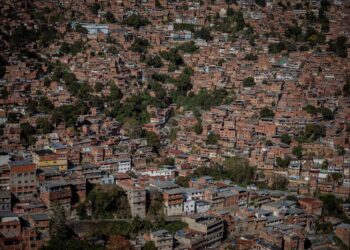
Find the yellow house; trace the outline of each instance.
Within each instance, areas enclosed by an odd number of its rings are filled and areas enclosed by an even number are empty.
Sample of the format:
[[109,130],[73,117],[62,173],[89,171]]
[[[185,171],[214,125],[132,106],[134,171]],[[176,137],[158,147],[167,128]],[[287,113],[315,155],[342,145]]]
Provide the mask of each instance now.
[[49,149],[41,149],[43,150],[38,150],[33,152],[33,161],[38,167],[39,168],[49,168],[56,169],[62,171],[66,171],[68,166],[67,155],[61,154],[57,154],[51,150]]

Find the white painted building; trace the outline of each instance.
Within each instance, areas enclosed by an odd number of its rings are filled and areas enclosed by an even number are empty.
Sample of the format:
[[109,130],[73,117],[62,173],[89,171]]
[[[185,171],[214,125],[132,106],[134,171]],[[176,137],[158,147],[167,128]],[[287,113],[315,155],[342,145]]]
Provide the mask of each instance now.
[[196,209],[196,202],[193,200],[188,200],[184,202],[183,207],[183,214],[189,215],[190,214],[194,214]]

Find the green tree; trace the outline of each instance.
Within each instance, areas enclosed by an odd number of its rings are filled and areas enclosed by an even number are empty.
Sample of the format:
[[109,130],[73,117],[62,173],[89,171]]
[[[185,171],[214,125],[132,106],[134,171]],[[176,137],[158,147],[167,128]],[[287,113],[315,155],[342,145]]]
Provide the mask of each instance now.
[[127,218],[131,217],[130,207],[129,206],[126,193],[118,186],[112,186],[110,187],[97,187],[92,190],[87,196],[87,200],[91,206],[92,212],[93,217],[99,219],[116,217],[123,218]]
[[293,155],[297,156],[298,159],[302,159],[301,158],[303,154],[303,149],[301,145],[293,147],[292,151]]
[[327,216],[334,216],[342,218],[344,215],[341,207],[342,203],[343,203],[341,199],[338,198],[331,194],[326,194],[328,195],[321,195],[320,198],[323,202],[324,207],[323,208],[323,214]]
[[131,233],[131,226],[129,222],[125,221],[117,221],[114,225],[111,231],[112,231],[113,234],[116,234],[124,236],[129,236]]
[[194,128],[195,133],[199,135],[202,134],[203,130],[203,128],[201,122],[197,122],[195,126],[194,124],[193,130]]
[[266,7],[266,0],[255,0],[255,3],[261,7]]
[[329,44],[328,50],[334,52],[337,56],[345,58],[347,57],[347,38],[344,36],[340,36],[334,41],[329,41],[328,46]]
[[157,247],[156,247],[154,242],[152,241],[147,241],[144,246],[143,249],[146,250],[157,250]]
[[227,158],[224,162],[223,164],[224,176],[229,178],[233,181],[239,184],[248,184],[252,182],[253,182],[255,175],[255,168],[254,168],[250,166],[248,161],[244,158],[235,156],[236,157]]
[[260,110],[260,118],[273,118],[275,115],[273,111],[269,108],[268,107],[264,107],[264,108]]
[[219,135],[218,135],[214,133],[209,133],[207,137],[206,144],[212,145],[216,145],[218,143]]
[[37,126],[41,133],[44,134],[51,133],[53,129],[51,122],[46,118],[39,118],[37,121]]
[[178,231],[187,227],[188,225],[185,223],[181,221],[172,221],[174,222],[167,223],[164,227],[164,229],[168,231],[172,234],[174,234]]
[[159,152],[160,146],[160,139],[158,135],[159,134],[153,133],[155,132],[144,131],[145,135],[145,137],[147,140],[147,145],[151,147],[152,147],[155,152]]
[[274,176],[272,185],[271,186],[272,189],[277,190],[286,190],[288,185],[288,180],[287,178],[283,176],[277,175],[278,176]]
[[138,29],[143,26],[150,24],[150,21],[145,18],[141,17],[142,16],[135,14],[133,14],[125,18],[124,19],[122,23],[125,25],[133,27],[137,29]]
[[182,187],[189,187],[189,182],[190,178],[187,176],[180,176],[176,179],[175,183]]
[[291,138],[288,134],[282,134],[281,138],[281,142],[289,145],[290,144],[292,139]]
[[164,164],[164,165],[168,165],[173,166],[175,165],[175,159],[173,157],[169,157],[165,159]]
[[333,112],[329,109],[327,108],[323,108],[322,107],[321,112],[323,119],[328,120],[333,120],[334,118]]
[[343,146],[339,145],[336,146],[336,147],[338,154],[338,155],[342,156],[345,155],[346,152]]
[[23,123],[20,125],[21,129],[21,135],[20,133],[21,140],[24,146],[28,147],[29,146],[34,144],[35,143],[35,139],[34,136],[36,132],[36,129],[28,123],[26,122],[27,123]]
[[65,240],[69,238],[69,232],[66,223],[66,217],[65,212],[62,206],[55,204],[53,208],[53,213],[50,219],[49,224],[49,233],[51,237],[57,239],[61,240]]
[[324,137],[326,132],[325,129],[325,127],[317,124],[307,124],[305,127],[304,131],[301,133],[300,137],[301,141],[314,141],[320,138],[320,137]]
[[250,76],[250,77],[245,78],[243,81],[243,86],[246,87],[251,87],[256,85],[253,77]]
[[108,11],[107,11],[105,15],[106,22],[111,23],[116,23],[116,20],[112,12]]
[[303,108],[305,110],[310,114],[314,115],[317,114],[317,108],[310,104],[309,104]]
[[152,57],[148,57],[146,60],[146,63],[147,65],[155,68],[159,68],[163,66],[163,64],[160,56],[156,56]]
[[202,27],[201,29],[195,32],[195,36],[204,40],[208,41],[213,39],[213,37],[211,36],[209,28],[205,27]]
[[99,10],[101,9],[101,5],[98,3],[93,3],[93,4],[89,6],[90,11],[94,14],[97,15]]
[[82,34],[88,34],[88,30],[84,27],[80,25],[82,24],[77,24],[75,28],[75,31]]
[[79,203],[77,207],[77,215],[79,216],[79,220],[83,220],[87,218],[87,211],[85,203],[81,202],[83,203]]
[[110,86],[110,94],[109,99],[112,101],[120,100],[123,96],[121,91],[118,87],[118,86],[113,83],[111,83]]
[[180,50],[184,52],[184,53],[188,53],[191,54],[197,52],[199,49],[200,48],[196,46],[194,41],[188,41],[190,42],[181,43],[181,44],[176,46],[175,49],[175,51],[179,51]]
[[7,60],[1,55],[0,56],[0,79],[3,78],[6,72],[6,67],[8,64]]
[[46,96],[43,96],[39,98],[38,103],[38,109],[39,111],[44,113],[48,113],[54,109],[54,105],[52,103]]
[[143,38],[136,38],[131,47],[131,50],[135,52],[142,53],[148,52],[147,51],[147,50],[150,45],[148,40]]
[[161,192],[155,192],[150,195],[149,203],[147,205],[147,216],[150,218],[160,219],[161,218],[164,216],[163,207],[163,196]]
[[277,157],[276,159],[276,163],[278,167],[285,168],[287,168],[291,160],[290,157],[286,156],[283,160],[281,157]]

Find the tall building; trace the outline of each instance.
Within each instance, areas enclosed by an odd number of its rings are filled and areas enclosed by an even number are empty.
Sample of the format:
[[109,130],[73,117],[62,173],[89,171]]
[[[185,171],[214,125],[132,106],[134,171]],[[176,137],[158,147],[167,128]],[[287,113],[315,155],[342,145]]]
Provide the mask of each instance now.
[[221,218],[211,215],[196,215],[192,216],[184,217],[181,219],[188,224],[189,231],[187,233],[181,234],[176,235],[177,240],[181,243],[187,247],[191,249],[200,249],[213,248],[220,245],[223,239],[224,235],[224,222]]
[[172,189],[168,190],[165,190],[163,194],[164,203],[165,207],[165,213],[167,216],[171,216],[182,215],[183,211],[183,205],[184,199],[183,190],[181,189]]
[[11,191],[15,196],[21,200],[30,198],[37,192],[36,183],[36,166],[33,162],[29,161],[13,161],[9,163],[10,171],[10,181]]
[[11,192],[8,190],[2,190],[4,191],[0,191],[0,212],[6,212],[11,211]]
[[0,166],[0,190],[10,190],[10,168],[8,164]]
[[138,216],[141,218],[145,218],[146,216],[146,190],[135,182],[128,180],[124,181],[118,181],[117,185],[121,187],[126,193],[128,198],[129,205],[131,210],[131,213],[133,217]]

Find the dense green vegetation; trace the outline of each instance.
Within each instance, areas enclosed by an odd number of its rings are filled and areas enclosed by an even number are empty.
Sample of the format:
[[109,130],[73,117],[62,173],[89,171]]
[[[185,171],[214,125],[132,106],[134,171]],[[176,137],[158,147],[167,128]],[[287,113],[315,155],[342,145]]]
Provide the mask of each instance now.
[[300,134],[298,140],[301,142],[311,142],[319,139],[320,138],[325,136],[326,131],[324,126],[317,124],[307,124],[304,129]]
[[212,91],[208,91],[207,89],[201,89],[198,94],[194,94],[190,92],[190,94],[183,99],[182,103],[185,108],[189,110],[209,110],[211,107],[223,104],[226,101],[231,101],[228,97],[228,93],[226,90],[222,89],[216,89]]
[[101,250],[105,247],[97,246],[93,245],[87,242],[82,240],[76,239],[74,234],[68,227],[66,223],[66,219],[65,212],[63,208],[57,205],[53,209],[53,213],[50,219],[49,224],[49,233],[51,238],[47,244],[40,249],[43,250],[56,250],[65,249],[88,250]]
[[70,43],[63,42],[59,50],[61,54],[70,54],[74,56],[78,53],[83,51],[85,48],[83,41],[79,40],[80,41],[76,41],[72,44],[68,44]]
[[195,33],[195,37],[198,38],[200,38],[207,41],[212,40],[213,38],[210,33],[210,29],[206,27],[202,27],[201,29],[196,31]]
[[94,14],[97,15],[99,10],[101,9],[101,5],[98,3],[93,3],[93,4],[89,6],[89,10]]
[[[345,223],[350,223],[350,221],[346,216],[342,208],[342,205],[344,201],[342,199],[338,198],[331,194],[328,194],[324,195],[320,195],[319,199],[320,198],[323,202],[324,204],[323,210],[323,214],[327,216],[334,216],[343,220],[344,220]],[[345,203],[350,201],[349,197],[346,202],[345,200]]]
[[138,29],[143,26],[150,24],[150,21],[145,18],[141,16],[136,14],[133,14],[125,18],[124,19],[122,23],[125,25],[133,27],[137,29]]
[[83,27],[82,25],[78,23],[75,28],[75,31],[82,34],[88,34],[88,32],[87,28]]
[[287,50],[289,52],[294,51],[298,50],[297,49],[295,44],[287,41],[281,41],[277,43],[273,43],[268,45],[269,53],[274,54],[280,53],[284,50]]
[[317,108],[310,104],[309,104],[302,108],[310,114],[315,115],[316,115],[321,112],[323,119],[328,120],[332,120],[334,119],[334,115],[332,111],[330,109],[323,107]]
[[275,115],[273,111],[269,108],[268,107],[264,107],[264,108],[260,110],[260,118],[273,118]]
[[149,56],[151,57],[147,57],[145,61],[146,64],[151,67],[158,68],[162,67],[163,65],[162,61],[160,56]]
[[292,150],[293,155],[294,155],[299,159],[301,159],[303,155],[303,149],[301,145],[299,145],[292,148]]
[[167,222],[162,218],[158,218],[153,222],[146,220],[141,219],[138,217],[134,217],[131,222],[123,221],[117,221],[111,231],[112,234],[116,234],[124,236],[129,238],[137,235],[140,233],[144,232],[148,232],[152,230],[165,229],[172,233],[174,233],[179,230],[184,228],[187,227],[187,224],[182,222],[177,221],[171,222]]
[[195,32],[196,25],[192,24],[184,23],[174,23],[174,31],[187,30],[193,32]]
[[150,45],[148,40],[143,38],[136,38],[133,43],[130,49],[135,52],[142,53],[148,52],[147,51],[147,50]]
[[39,45],[44,47],[48,47],[51,42],[60,37],[60,33],[52,26],[46,25],[48,24],[42,24],[44,25],[39,25],[38,28],[34,29],[28,29],[23,25],[21,25],[14,29],[12,34],[9,38],[9,40],[10,44],[13,49],[19,49],[33,42],[38,42]]
[[266,5],[266,0],[255,0],[255,3],[261,7],[265,7]]
[[84,250],[101,250],[106,249],[102,246],[100,246],[94,245],[86,241],[77,239],[70,239],[62,241],[63,240],[56,239],[54,238],[49,241],[47,245],[40,248],[42,250],[60,250],[65,249]]
[[244,186],[254,182],[256,169],[254,167],[250,166],[247,160],[241,157],[235,156],[225,160],[222,166],[218,165],[211,167],[200,167],[196,169],[191,177],[210,176],[217,180],[227,179],[231,180],[235,183]]
[[188,176],[180,176],[176,179],[175,183],[182,187],[189,187],[189,183],[190,177]]
[[182,43],[176,46],[175,48],[177,51],[181,51],[185,53],[190,53],[190,54],[198,51],[200,49],[195,45],[194,41],[190,41],[188,42]]
[[251,77],[246,77],[243,81],[243,87],[251,87],[256,85],[254,78],[250,76]]
[[206,144],[211,145],[215,145],[217,144],[219,139],[219,135],[218,135],[214,133],[209,133],[206,140]]
[[273,177],[273,180],[272,184],[270,188],[274,190],[286,190],[289,182],[288,183],[288,179],[286,177],[279,175],[277,175]]
[[111,218],[115,217],[120,218],[130,218],[131,216],[130,208],[127,199],[126,193],[122,189],[117,186],[109,187],[103,189],[97,187],[90,192],[87,197],[87,205],[91,206],[93,218],[100,219]]
[[281,157],[277,157],[276,159],[276,163],[278,167],[285,168],[287,168],[291,160],[292,159],[288,156],[286,156],[283,160]]
[[184,65],[184,62],[182,57],[180,54],[181,52],[186,53],[192,53],[196,52],[199,49],[192,40],[189,42],[183,43],[176,46],[167,51],[161,51],[159,55],[161,56],[161,58],[170,62],[171,62],[169,69],[170,72],[175,70],[179,68],[179,66]]
[[105,15],[106,22],[109,23],[116,23],[116,21],[117,21],[112,12],[108,11],[107,11]]
[[243,13],[240,11],[235,11],[231,8],[230,7],[227,11],[227,17],[221,18],[217,15],[215,18],[214,27],[215,30],[229,34],[232,41],[235,37],[236,33],[244,29],[245,25],[246,25],[244,20]]
[[286,144],[290,144],[292,140],[290,136],[287,134],[283,134],[281,137],[281,142]]
[[338,56],[343,58],[347,58],[347,49],[348,47],[347,42],[347,38],[344,36],[339,36],[341,37],[337,37],[337,38],[334,42],[333,40],[329,41],[328,46],[329,44],[328,50],[333,52]]
[[[4,77],[2,76],[4,76],[6,71],[6,67],[8,64],[7,60],[1,55],[0,56],[0,79]],[[3,90],[2,93],[4,93]],[[0,95],[3,96],[3,95],[4,94]]]

